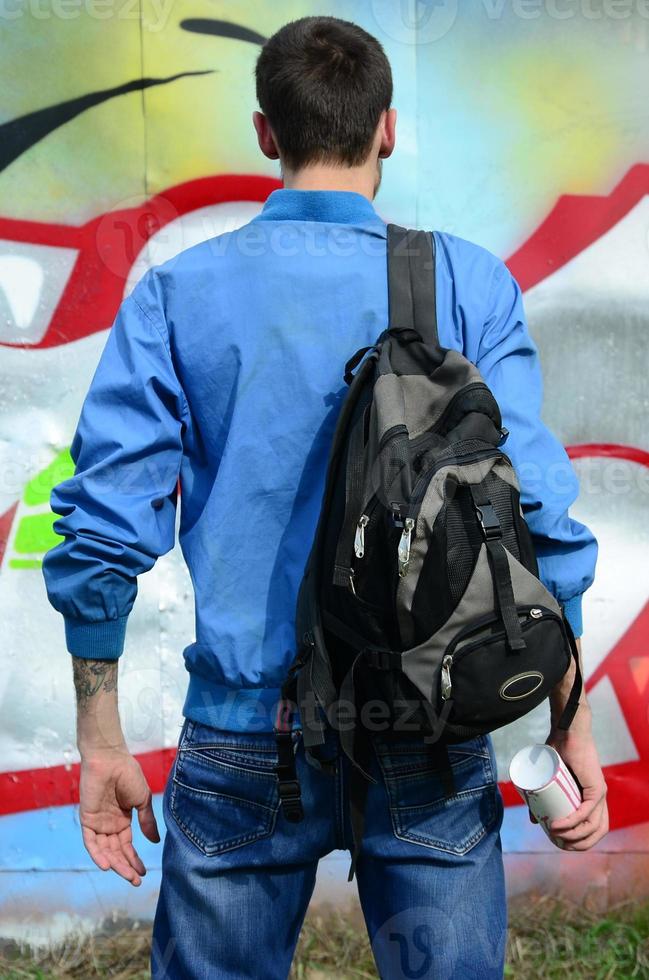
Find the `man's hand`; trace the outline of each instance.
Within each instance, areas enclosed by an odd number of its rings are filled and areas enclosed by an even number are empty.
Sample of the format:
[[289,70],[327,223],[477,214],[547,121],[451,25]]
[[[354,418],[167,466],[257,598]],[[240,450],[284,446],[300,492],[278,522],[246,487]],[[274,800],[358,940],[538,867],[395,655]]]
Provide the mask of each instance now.
[[583,851],[591,848],[607,834],[609,828],[608,811],[606,800],[607,789],[589,722],[587,727],[579,723],[579,713],[568,732],[553,731],[545,743],[554,747],[581,784],[583,802],[570,816],[550,822],[550,832],[564,850]]
[[159,842],[160,838],[151,802],[151,792],[138,762],[125,750],[106,750],[82,759],[81,770],[79,815],[85,847],[96,865],[103,871],[111,869],[135,886],[139,886],[147,870],[133,846],[131,825],[132,809],[136,809],[141,830],[145,837],[153,843]]
[[131,829],[132,809],[136,808],[141,829],[147,839],[156,844],[160,839],[151,803],[151,792],[138,761],[129,752],[122,732],[117,705],[118,662],[73,657],[73,671],[77,702],[77,740],[81,757],[80,802],[79,814],[84,844],[93,861],[102,871],[111,869],[138,887],[146,870],[133,846]]
[[[606,800],[607,789],[592,732],[590,707],[583,689],[575,716],[567,732],[559,729],[557,723],[568,700],[575,674],[574,661],[569,670],[550,696],[551,718],[551,731],[546,743],[555,749],[580,783],[582,790],[582,803],[570,816],[550,822],[550,834],[563,850],[582,851],[592,848],[609,830],[608,810]],[[585,676],[581,659],[581,641],[576,640],[582,678]]]

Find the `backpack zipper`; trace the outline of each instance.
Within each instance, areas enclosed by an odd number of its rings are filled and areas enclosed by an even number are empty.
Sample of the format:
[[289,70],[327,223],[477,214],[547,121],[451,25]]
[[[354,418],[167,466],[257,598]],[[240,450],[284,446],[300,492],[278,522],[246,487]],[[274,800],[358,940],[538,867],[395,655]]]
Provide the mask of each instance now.
[[[467,384],[454,394],[431,429],[427,430],[426,435],[433,433],[438,432],[451,412],[455,404],[469,391],[480,389],[484,390],[491,394],[489,387],[484,381],[474,381]],[[412,443],[416,443],[415,439]]]
[[[452,642],[451,652],[445,654],[442,660],[441,667],[440,688],[442,701],[450,700],[452,689],[451,669],[453,664],[470,652],[494,641],[498,638],[498,634],[489,635],[463,645],[458,652],[457,647],[463,637],[479,630],[482,625],[487,625],[492,622],[501,622],[498,617],[489,616],[477,621],[459,633]],[[542,619],[554,619],[562,626],[562,621],[560,616],[545,607],[531,606],[523,609],[524,620],[521,624],[523,631]]]
[[[411,441],[412,446],[418,448],[425,447],[426,441],[439,430],[459,399],[465,396],[467,392],[479,389],[490,392],[488,385],[483,381],[475,381],[467,384],[454,394],[433,426],[419,437]],[[357,524],[354,545],[354,551],[357,558],[363,558],[365,550],[365,530],[370,522],[372,513],[379,499],[375,497],[368,502],[368,510],[361,515]],[[403,575],[402,568],[406,569],[409,558],[411,535],[414,528],[414,523],[408,532],[405,527],[399,545],[399,553],[403,553],[406,560],[400,563],[400,575]],[[407,431],[407,427],[402,424],[397,424],[386,431],[380,441],[379,446],[379,451],[396,432]],[[415,483],[411,497],[412,504],[415,491],[424,478],[436,472],[437,466],[421,475]],[[511,463],[504,453],[500,453],[504,458]]]
[[404,526],[398,546],[398,558],[399,576],[404,578],[407,573],[410,559],[411,536],[415,525],[414,519],[408,517],[404,519]]
[[369,523],[370,517],[366,514],[362,514],[358,522],[355,535],[354,548],[354,553],[357,558],[363,558],[365,549],[365,529]]
[[511,461],[507,455],[497,447],[490,446],[483,450],[479,450],[464,454],[440,461],[424,472],[415,483],[410,502],[411,507],[420,503],[425,494],[425,488],[435,474],[444,467],[458,463],[464,465],[492,457],[497,457],[512,465]]
[[[508,456],[501,450],[496,447],[489,446],[483,450],[456,456],[451,459],[441,461],[425,471],[417,480],[414,485],[410,501],[410,509],[419,505],[425,494],[425,489],[435,473],[446,466],[458,463],[464,465],[494,456],[512,465]],[[365,540],[366,532],[377,512],[379,501],[375,495],[368,503],[366,510],[360,517],[356,527],[354,546],[354,553],[357,559],[363,559],[365,552]],[[414,517],[410,516],[404,520],[404,527],[398,546],[399,576],[403,577],[407,574],[412,537],[415,530],[416,522]]]

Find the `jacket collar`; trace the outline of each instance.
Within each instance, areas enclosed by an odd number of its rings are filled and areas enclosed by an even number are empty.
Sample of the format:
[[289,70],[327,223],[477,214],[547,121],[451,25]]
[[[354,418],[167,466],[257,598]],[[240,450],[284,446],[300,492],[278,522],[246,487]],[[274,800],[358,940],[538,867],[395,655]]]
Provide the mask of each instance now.
[[254,220],[276,220],[315,221],[345,224],[361,224],[369,222],[383,222],[370,201],[363,195],[350,191],[314,190],[299,190],[282,188],[272,192],[266,201],[262,210]]

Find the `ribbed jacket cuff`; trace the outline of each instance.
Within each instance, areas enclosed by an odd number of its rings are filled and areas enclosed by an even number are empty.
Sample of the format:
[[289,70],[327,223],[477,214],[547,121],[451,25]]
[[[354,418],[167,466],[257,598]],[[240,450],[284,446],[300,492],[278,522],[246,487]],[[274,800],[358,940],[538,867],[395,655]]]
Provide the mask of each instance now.
[[123,652],[128,615],[112,620],[94,622],[64,617],[67,650],[73,655],[82,658],[109,660],[119,658]]
[[583,632],[582,609],[582,595],[578,595],[563,603],[564,614],[569,623],[576,638],[581,636]]

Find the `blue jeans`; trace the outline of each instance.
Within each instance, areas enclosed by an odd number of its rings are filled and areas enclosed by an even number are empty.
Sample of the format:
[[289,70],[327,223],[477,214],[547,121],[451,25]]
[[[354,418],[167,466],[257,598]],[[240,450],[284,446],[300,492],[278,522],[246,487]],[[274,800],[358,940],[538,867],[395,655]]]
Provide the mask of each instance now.
[[[314,884],[319,860],[334,849],[349,849],[352,840],[346,804],[349,770],[335,733],[329,729],[325,754],[336,763],[334,776],[307,764],[299,731],[294,734],[305,813],[303,823],[288,823],[280,812],[274,771],[276,756],[273,735],[230,733],[185,720],[175,761],[163,798],[167,832],[164,846],[162,883],[154,925],[152,969],[153,978],[286,980]],[[403,737],[390,742],[376,736],[374,773],[378,781],[369,790],[364,838],[357,866],[358,893],[379,973],[386,980],[495,980],[503,976],[506,933],[506,904],[500,834],[503,812],[490,736],[482,736],[449,749],[458,794],[446,801],[440,776],[422,740]]]

